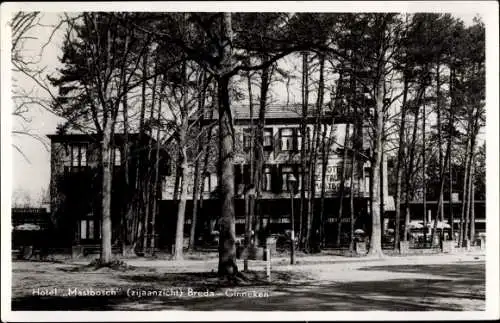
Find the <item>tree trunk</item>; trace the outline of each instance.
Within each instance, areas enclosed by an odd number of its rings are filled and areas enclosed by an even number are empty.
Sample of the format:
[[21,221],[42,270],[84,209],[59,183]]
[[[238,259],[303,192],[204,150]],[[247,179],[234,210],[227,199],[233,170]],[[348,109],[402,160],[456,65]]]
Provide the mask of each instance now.
[[320,247],[323,248],[324,244],[324,220],[325,204],[326,182],[326,174],[329,155],[330,138],[327,139],[327,125],[325,125],[322,136],[322,148],[321,181],[320,209],[319,230],[319,235]]
[[[385,199],[384,188],[386,177],[385,178],[386,172],[386,163],[384,147],[384,141],[382,141],[381,156],[381,165],[379,169],[380,173],[380,192],[379,190],[380,198],[380,212],[382,225],[385,217]],[[382,138],[385,138],[385,128],[382,128]],[[383,226],[382,228],[382,235],[383,233]],[[384,121],[385,123],[385,119],[384,117]]]
[[450,232],[451,236],[450,238],[454,241],[455,238],[454,211],[452,199],[453,199],[453,184],[452,161],[452,155],[451,146],[453,138],[453,134],[454,112],[454,87],[453,80],[455,76],[454,68],[451,68],[449,78],[450,107],[450,113],[448,127],[449,135],[448,142],[448,146],[450,150],[449,158],[448,162],[449,180],[449,224],[451,228]]
[[[439,58],[437,62],[436,73],[436,95],[437,99],[436,103],[437,123],[438,136],[439,158],[439,173],[444,177],[444,172],[443,170],[445,167],[443,159],[442,137],[441,106],[441,93],[440,66],[440,62]],[[440,221],[444,221],[444,206],[443,202],[438,209],[439,217]],[[444,197],[443,198],[444,192],[444,185],[440,187],[439,196],[439,200],[443,201]]]
[[[437,231],[438,221],[441,221],[441,217],[439,213],[440,212],[436,212],[434,219],[434,223],[433,227],[432,238],[433,244],[435,240],[436,242],[437,236]],[[444,172],[445,168],[443,167],[442,166],[440,173],[440,182],[439,186],[440,192],[444,192],[444,185],[445,179]],[[443,207],[443,194],[440,194],[439,197],[438,203],[437,210],[441,210]],[[444,157],[444,161],[442,161],[446,164],[449,157],[450,152],[451,148],[450,145],[448,145],[446,153]]]
[[[453,182],[452,165],[452,161],[451,151],[450,149],[450,154],[448,162],[449,182],[448,184],[449,188],[449,197],[448,195],[449,200],[448,211],[450,230],[450,239],[454,240],[454,216],[453,211],[454,213],[453,206]],[[448,145],[451,145],[451,135],[449,141]]]
[[465,218],[464,239],[469,240],[470,236],[469,234],[470,216],[472,194],[473,177],[474,171],[474,161],[475,141],[475,137],[473,133],[471,138],[472,142],[471,147],[469,154],[469,171],[467,187],[467,204],[465,212]]
[[195,162],[194,172],[193,195],[192,199],[193,203],[192,219],[191,223],[188,250],[190,251],[194,250],[196,235],[197,216],[199,203],[198,203],[200,192],[200,176],[201,178],[200,169],[200,162],[199,157]]
[[[414,192],[412,192],[410,183],[414,184],[413,183],[415,172],[415,153],[418,125],[419,109],[418,106],[414,108],[414,119],[412,131],[412,135],[411,144],[409,148],[409,154],[410,158],[409,163],[407,170],[405,185],[406,186],[405,207],[405,215],[406,213],[405,222],[405,233],[404,237],[406,242],[408,239],[409,230],[408,228],[410,220],[410,212],[411,212],[409,203],[410,201],[410,195],[413,199]],[[422,87],[417,95],[417,102],[420,102],[421,98],[423,94],[423,89]]]
[[111,151],[110,143],[113,134],[112,127],[112,121],[108,120],[104,130],[101,148],[101,161],[103,178],[102,176],[103,183],[102,190],[102,225],[101,230],[102,234],[101,241],[101,263],[110,263],[112,259],[112,234],[111,211],[112,168]]
[[330,125],[330,133],[328,134],[328,138],[326,142],[323,146],[323,150],[322,173],[322,192],[320,220],[320,238],[321,246],[325,248],[325,233],[324,229],[325,223],[325,216],[324,214],[325,210],[324,206],[325,202],[326,184],[326,177],[327,167],[328,161],[330,157],[330,148],[334,140],[334,134],[335,136],[334,127],[335,123],[334,110],[335,105],[332,102],[332,117]]
[[313,137],[311,145],[311,153],[309,157],[309,188],[308,205],[305,250],[310,252],[313,251],[313,247],[316,248],[316,244],[313,245],[313,241],[316,242],[317,240],[316,232],[313,232],[313,222],[315,217],[314,213],[315,207],[315,203],[316,173],[317,159],[320,142],[320,130],[322,123],[323,102],[324,84],[324,62],[325,58],[324,55],[320,55],[320,65],[318,91],[315,115],[316,118],[313,133]]
[[185,135],[182,130],[180,137],[181,161],[179,166],[181,171],[181,178],[180,191],[181,191],[178,205],[177,214],[176,234],[175,239],[175,245],[173,258],[176,260],[180,260],[183,259],[184,232],[185,212],[187,196],[187,191],[189,175],[186,152],[185,143]]
[[182,171],[180,167],[179,168],[180,163],[181,165],[182,159],[181,155],[180,150],[177,155],[176,165],[175,169],[176,175],[174,185],[173,200],[174,202],[179,200],[179,191],[181,180],[182,175]]
[[372,179],[371,183],[372,199],[371,205],[372,227],[369,250],[368,255],[382,257],[383,253],[381,243],[381,225],[380,202],[380,183],[380,168],[382,163],[383,133],[384,121],[383,123],[384,104],[383,79],[381,78],[377,81],[376,94],[376,103],[375,120],[374,137],[373,152]]
[[405,203],[405,226],[404,241],[408,241],[409,230],[410,214],[411,210],[410,209],[410,191],[411,193],[410,183],[412,183],[414,176],[414,156],[416,139],[418,126],[418,117],[419,113],[418,109],[415,109],[414,114],[414,120],[413,125],[412,138],[409,155],[410,157],[409,164],[407,170],[405,185],[406,186]]
[[426,180],[427,174],[426,175],[427,170],[426,149],[426,106],[425,87],[424,85],[423,94],[423,102],[422,125],[422,178],[423,200],[423,214],[424,236],[424,243],[428,242],[427,241],[427,233],[428,227],[427,218],[427,184]]
[[[156,143],[155,169],[154,187],[152,211],[153,212],[151,224],[151,237],[150,244],[151,252],[154,254],[156,246],[155,243],[156,221],[156,217],[159,212],[157,204],[158,195],[159,173],[159,169],[160,151],[161,147],[160,142],[160,133],[159,128],[157,132]],[[157,118],[160,122],[161,115],[162,103],[160,98],[158,105],[158,116]]]
[[[252,92],[251,79],[251,75],[249,71],[247,74],[247,81],[249,97],[250,123],[250,150],[249,148],[250,183],[249,184],[253,186],[255,182],[254,172],[255,164],[254,158],[255,154],[254,143],[255,131],[253,119],[254,119],[253,103]],[[255,200],[249,196],[248,191],[249,185],[245,189],[245,247],[249,247],[251,243],[253,224],[253,212],[254,208],[253,205]],[[248,270],[248,259],[244,259],[244,271],[247,272]]]
[[[197,219],[199,203],[199,197],[203,190],[200,191],[200,180],[201,178],[201,186],[203,185],[203,181],[202,177],[200,173],[200,161],[201,155],[204,150],[203,144],[198,141],[197,144],[197,155],[195,163],[194,175],[193,192],[193,196],[192,200],[193,202],[192,219],[191,224],[189,241],[188,250],[192,251],[194,249],[196,241],[196,233]],[[201,77],[202,88],[198,100],[198,110],[202,112],[202,116],[200,118],[200,122],[199,131],[202,132],[203,130],[204,112],[205,106],[206,86],[205,75],[204,71]],[[211,133],[207,132],[206,140],[204,145],[208,146],[210,139],[210,134]],[[204,154],[208,153],[206,150]]]
[[148,234],[149,230],[150,218],[150,189],[149,185],[150,181],[150,177],[148,173],[144,178],[145,184],[143,189],[144,207],[143,205],[144,210],[144,214],[143,231],[142,241],[143,239],[142,246],[142,253],[145,254],[147,253]]
[[[322,148],[321,144],[326,136],[327,126],[323,119],[323,115],[324,109],[323,105],[324,101],[324,94],[325,86],[324,75],[325,55],[321,53],[319,55],[319,72],[318,93],[317,98],[316,107],[319,112],[319,118],[317,123],[318,127],[317,133],[315,159],[314,161],[316,170],[317,164],[318,150],[321,149],[324,151],[324,145]],[[314,247],[315,251],[319,252],[320,240],[320,230],[322,215],[321,213],[313,213],[311,221],[312,221],[312,239],[314,242]],[[324,184],[323,182],[321,188],[323,199],[324,201]],[[324,127],[323,131],[321,131],[321,127]],[[315,202],[315,195],[313,200]],[[325,154],[323,151],[323,157]]]
[[[251,77],[250,71],[248,71],[246,77],[247,75],[247,82],[249,99],[250,121],[250,132],[251,130],[250,139],[249,161],[250,171],[250,184],[254,185],[255,183],[255,143],[254,111],[252,90]],[[245,197],[247,200],[245,206],[245,246],[249,247],[251,243],[253,224],[253,214],[255,199],[248,199],[247,194]],[[244,266],[244,271],[248,271],[248,261],[249,260],[245,259]]]
[[350,124],[346,124],[345,130],[344,147],[341,168],[340,188],[339,197],[340,195],[339,204],[339,208],[337,220],[337,236],[336,243],[337,247],[340,247],[341,241],[341,230],[342,226],[343,208],[345,190],[344,185],[345,187],[346,165],[346,161],[348,157],[348,152],[347,147],[349,143],[348,139],[350,130]]
[[358,150],[354,147],[353,146],[354,150],[351,157],[351,163],[350,184],[350,194],[349,198],[350,206],[350,240],[349,249],[351,252],[354,251],[354,223],[355,219],[354,214],[354,171],[356,164],[356,150]]
[[[209,144],[207,144],[205,148],[203,166],[201,184],[200,192],[199,197],[199,208],[201,215],[203,210],[204,192],[204,186],[205,188],[204,181],[206,174],[207,176],[209,160],[210,153],[209,148]],[[208,131],[208,136],[209,136],[213,135],[212,134],[213,125]],[[204,216],[203,221],[204,225],[205,224],[207,220]],[[213,117],[213,110],[212,110],[210,119],[214,118]]]
[[[129,159],[130,151],[128,131],[128,97],[125,93],[122,103],[124,138],[123,156],[125,184],[127,195],[127,202],[123,211],[122,234],[122,256],[132,253],[132,246],[135,240],[134,231],[134,219],[136,215],[133,211],[134,209],[136,191],[131,187],[130,178],[130,163]],[[127,93],[126,85],[124,91]]]
[[[465,213],[467,198],[467,193],[469,174],[470,167],[469,166],[469,160],[468,153],[470,145],[470,138],[467,138],[466,149],[466,162],[464,172],[462,192],[462,202],[460,222],[459,229],[459,246],[463,246],[465,237],[464,235],[465,229],[464,227]],[[468,127],[468,134],[470,131],[470,127]]]
[[[222,75],[218,80],[219,127],[219,156],[220,168],[219,172],[221,193],[220,196],[221,205],[219,251],[219,256],[218,275],[228,277],[235,276],[238,272],[236,261],[235,228],[234,195],[234,175],[233,164],[234,136],[231,117],[230,119],[230,76]],[[224,70],[223,73],[228,73],[232,68],[232,36],[231,13],[225,12],[222,18],[222,38],[221,65]]]
[[[152,173],[150,169],[147,170],[147,183],[145,191],[146,197],[146,214],[145,219],[146,219],[144,227],[146,228],[143,240],[143,252],[144,254],[148,253],[148,249],[152,254],[153,250],[148,248],[148,244],[151,240],[150,236],[148,240],[148,229],[150,229],[152,233],[153,229],[151,226],[155,221],[154,219],[156,210],[154,209],[155,203],[156,194],[154,185],[155,185],[155,173],[157,169],[155,168]],[[153,80],[152,88],[151,107],[149,118],[150,122],[154,119],[154,110],[156,102],[156,91],[158,76],[156,75]],[[150,168],[153,163],[152,164],[153,154],[153,134],[151,128],[148,143],[148,163],[147,161],[148,168]],[[154,69],[157,70],[157,63],[155,63]],[[153,173],[153,176],[150,175]]]
[[[237,274],[238,270],[236,263],[235,224],[234,199],[234,181],[233,158],[233,136],[231,128],[231,121],[228,114],[230,105],[228,89],[229,85],[229,81],[226,77],[219,80],[219,117],[220,172],[219,178],[221,193],[221,213],[219,225],[220,225],[219,252],[219,261],[218,272],[220,276],[233,276]],[[228,18],[226,16],[231,14],[225,14],[225,22]],[[230,17],[228,22],[230,25]]]
[[405,141],[404,134],[405,130],[406,118],[406,109],[408,89],[408,79],[405,74],[404,82],[403,97],[403,101],[401,107],[401,122],[399,132],[399,142],[397,159],[396,170],[397,176],[396,181],[395,204],[395,243],[394,250],[399,250],[400,234],[401,203],[402,175],[403,177],[403,165],[405,149],[404,145]]
[[316,160],[314,157],[314,152],[315,148],[313,143],[315,140],[317,128],[315,124],[313,132],[313,139],[311,145],[311,151],[308,164],[309,165],[308,178],[308,188],[307,209],[307,213],[305,231],[304,248],[306,252],[311,252],[311,238],[312,224],[312,220],[314,209],[315,187],[315,164]]
[[474,183],[473,181],[471,186],[470,203],[470,239],[473,243],[474,242],[475,236],[475,201],[474,203],[475,187]]
[[188,120],[189,116],[188,93],[187,60],[184,60],[182,67],[182,100],[183,100],[181,108],[181,124],[179,130],[179,142],[180,158],[181,178],[182,178],[180,190],[180,197],[178,207],[176,230],[175,246],[173,258],[177,260],[183,259],[184,234],[185,216],[185,211],[187,199],[187,195],[188,183],[190,176],[188,167],[187,144],[188,143],[187,139],[189,127]]
[[[250,208],[253,212],[257,210],[255,213],[254,246],[258,246],[262,243],[259,239],[260,235],[259,233],[261,228],[260,221],[260,213],[258,209],[258,202],[259,204],[262,191],[262,174],[264,165],[263,136],[265,124],[265,115],[267,103],[267,99],[270,82],[270,72],[269,68],[262,69],[261,78],[259,112],[257,127],[255,134],[255,139],[254,156],[255,162],[253,183],[254,183],[256,190],[256,195],[257,199],[250,200]],[[264,56],[265,60],[268,57]]]
[[[140,175],[141,189],[140,191],[142,195],[141,202],[141,210],[143,215],[142,220],[141,229],[139,233],[141,235],[138,238],[140,242],[142,238],[142,250],[144,254],[146,248],[145,244],[147,236],[148,228],[148,218],[149,214],[148,209],[148,198],[147,192],[149,188],[145,179],[146,177],[147,169],[138,166]],[[146,91],[148,72],[148,55],[144,55],[143,60],[142,71],[143,81],[141,85],[141,100],[140,123],[140,129],[139,142],[142,143],[144,138],[144,128],[146,108]]]
[[302,248],[303,246],[303,230],[303,220],[305,216],[306,204],[306,171],[307,168],[306,147],[309,143],[307,128],[307,123],[309,87],[308,82],[309,77],[308,56],[308,52],[302,52],[302,115],[300,128],[302,141],[301,146],[301,170],[300,174],[301,178],[300,202],[299,219],[299,223],[298,240]]

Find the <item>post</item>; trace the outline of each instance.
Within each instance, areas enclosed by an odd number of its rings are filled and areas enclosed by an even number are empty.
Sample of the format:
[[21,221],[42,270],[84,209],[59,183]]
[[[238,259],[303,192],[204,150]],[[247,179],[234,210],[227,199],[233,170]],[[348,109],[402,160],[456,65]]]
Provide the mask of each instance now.
[[[245,216],[246,214],[245,221],[245,245],[244,247],[248,249],[250,245],[250,236],[249,232],[252,229],[249,229],[250,225],[248,209],[248,195],[245,191],[244,204],[245,202]],[[248,266],[248,259],[249,258],[245,257],[244,262],[244,267],[243,271],[247,273],[249,269]]]
[[291,265],[295,265],[295,235],[294,231],[295,227],[294,214],[294,204],[293,200],[295,189],[295,185],[297,182],[297,180],[293,174],[288,178],[288,188],[290,192],[291,208],[291,247],[290,245],[291,250],[290,255],[291,259],[290,260]]
[[268,248],[266,248],[266,274],[268,281],[271,281],[271,256],[270,249]]
[[[253,210],[252,205],[255,194],[255,187],[252,183],[245,191],[245,210],[246,214],[245,221],[245,230],[246,228],[245,237],[245,248],[248,250],[254,245],[251,243],[252,237]],[[244,263],[244,271],[246,272],[249,270],[248,265],[248,259],[245,258]]]

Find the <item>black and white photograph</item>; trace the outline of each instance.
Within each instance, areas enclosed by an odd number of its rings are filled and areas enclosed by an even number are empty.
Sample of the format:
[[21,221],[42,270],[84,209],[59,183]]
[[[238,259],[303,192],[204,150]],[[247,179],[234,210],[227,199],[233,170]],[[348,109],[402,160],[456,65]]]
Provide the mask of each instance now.
[[497,1],[345,2],[116,2],[100,3],[3,3],[1,8],[2,90],[1,101],[2,321],[107,320],[242,320],[467,319],[499,319],[499,309],[498,6]]

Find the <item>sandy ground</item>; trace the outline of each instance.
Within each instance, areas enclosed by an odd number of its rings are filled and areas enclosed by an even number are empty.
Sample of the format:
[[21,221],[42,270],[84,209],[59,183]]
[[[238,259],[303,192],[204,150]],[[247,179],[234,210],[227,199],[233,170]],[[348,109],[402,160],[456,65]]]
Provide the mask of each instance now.
[[[357,311],[368,310],[400,311],[455,310],[485,310],[485,264],[484,255],[480,253],[460,253],[462,254],[374,258],[351,258],[327,255],[305,256],[298,258],[298,264],[292,267],[286,257],[277,257],[272,260],[271,282],[267,280],[265,274],[265,261],[251,261],[247,280],[236,284],[219,280],[216,275],[217,259],[215,254],[201,259],[178,261],[138,258],[125,261],[134,268],[119,270],[107,268],[96,269],[88,267],[89,260],[55,262],[13,261],[12,292],[12,310],[19,310],[260,310],[306,311],[327,310]],[[243,269],[243,263],[239,260],[238,267]],[[49,297],[43,293],[52,293]]]

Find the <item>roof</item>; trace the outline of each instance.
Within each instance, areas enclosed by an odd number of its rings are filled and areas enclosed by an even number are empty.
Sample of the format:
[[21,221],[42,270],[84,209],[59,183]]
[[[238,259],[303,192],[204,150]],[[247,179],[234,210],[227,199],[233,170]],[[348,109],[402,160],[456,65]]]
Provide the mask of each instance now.
[[[296,118],[301,118],[302,114],[302,104],[293,104],[291,105],[269,105],[266,107],[265,116],[266,119],[273,119]],[[231,108],[234,120],[243,119],[249,119],[251,118],[249,105],[236,105]],[[253,118],[258,120],[259,114],[259,105],[255,105],[253,110]],[[308,105],[308,112],[309,116],[313,116],[316,110],[316,105]],[[329,105],[323,105],[324,112],[329,112],[330,110]]]
[[[297,104],[275,104],[267,105],[265,111],[265,116],[266,124],[286,124],[291,121],[298,122],[302,119],[302,104]],[[331,122],[333,115],[335,123],[353,123],[359,116],[359,114],[354,114],[350,106],[341,103],[336,106],[332,114],[331,102],[325,102],[321,108],[323,116],[323,122]],[[232,118],[235,124],[249,124],[251,120],[250,107],[248,104],[231,104],[231,110]],[[208,111],[205,111],[203,115],[204,123],[209,123],[218,119],[218,109],[216,108]],[[308,104],[308,111],[307,122],[310,123],[316,120],[316,113],[317,109],[316,104]],[[253,105],[253,118],[255,121],[259,119],[259,114],[260,106],[258,103]],[[201,115],[195,113],[190,116],[190,122],[196,122]]]

